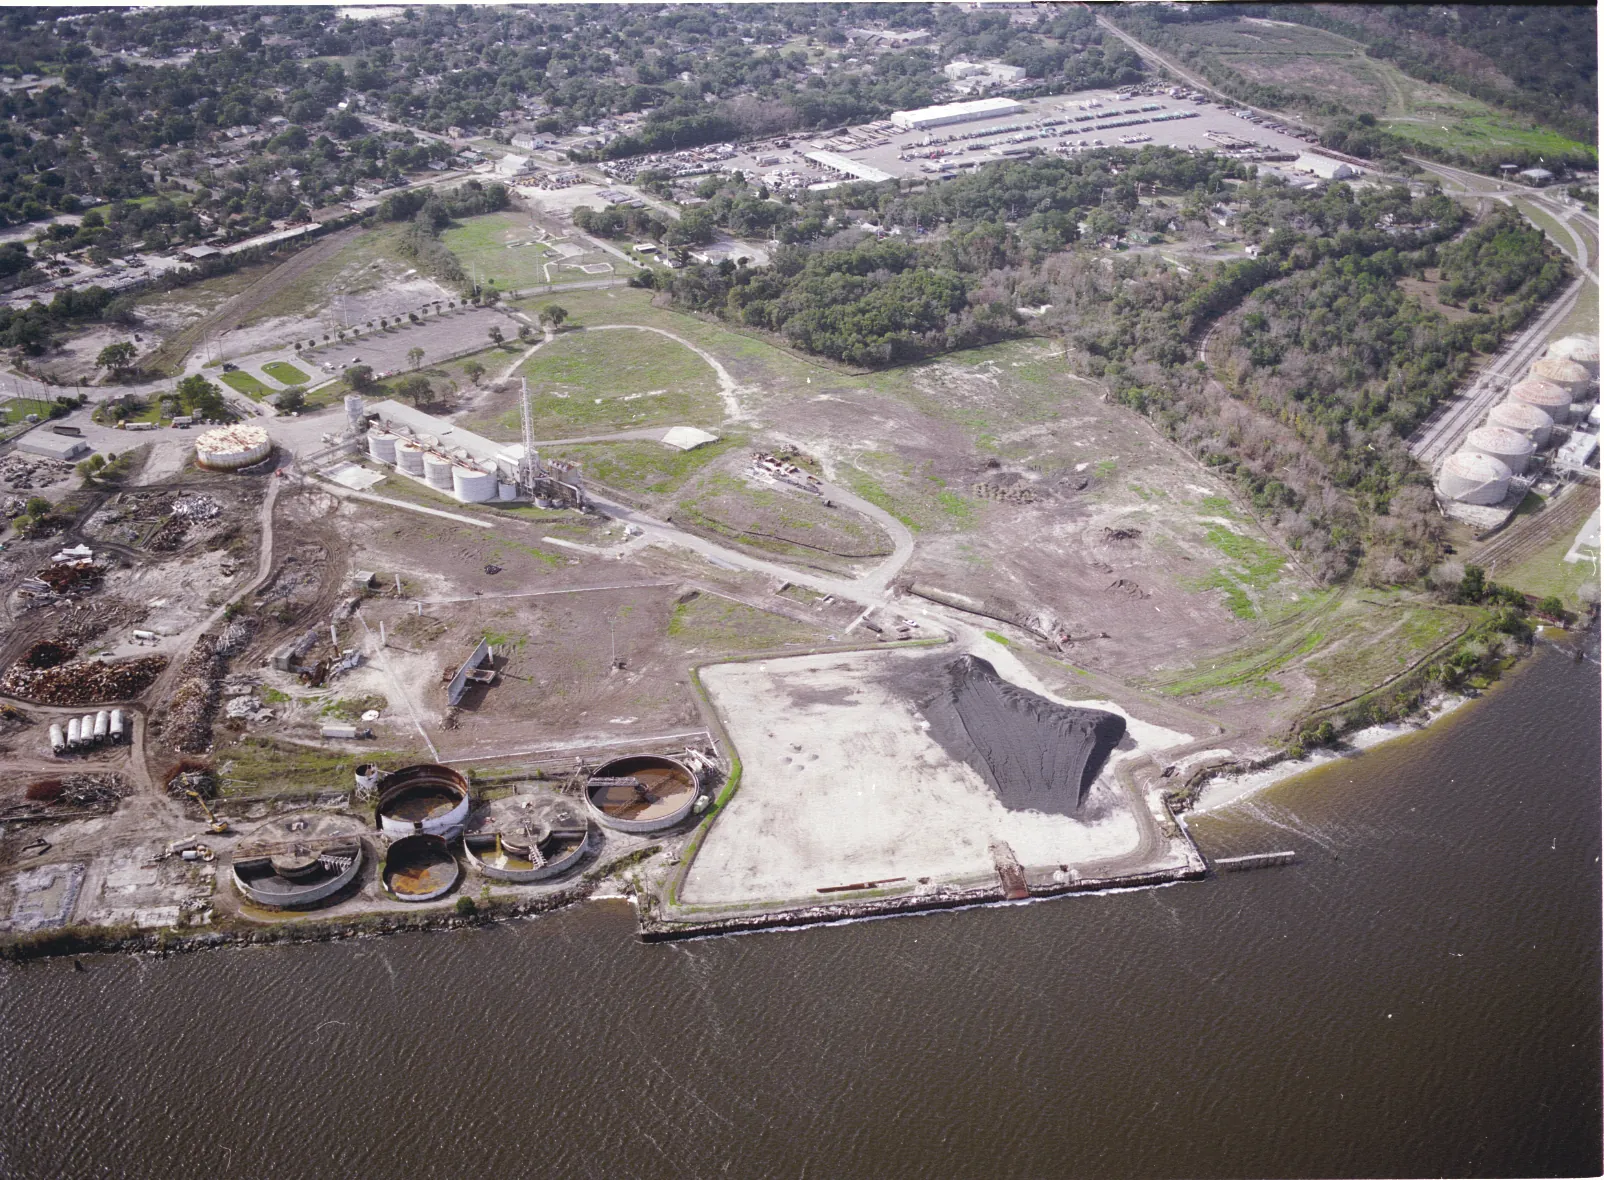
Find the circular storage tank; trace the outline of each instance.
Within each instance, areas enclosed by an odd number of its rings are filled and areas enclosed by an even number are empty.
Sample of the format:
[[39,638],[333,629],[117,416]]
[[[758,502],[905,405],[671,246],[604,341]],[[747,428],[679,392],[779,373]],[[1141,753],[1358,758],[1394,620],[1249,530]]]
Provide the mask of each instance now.
[[438,490],[448,492],[452,491],[452,461],[426,452],[423,461],[423,474],[428,485]]
[[1483,453],[1472,451],[1460,451],[1450,456],[1439,470],[1437,484],[1439,491],[1445,498],[1473,505],[1490,506],[1500,503],[1506,496],[1512,473],[1504,463]]
[[399,440],[396,445],[395,450],[397,467],[405,473],[420,477],[424,475],[425,452],[419,445],[406,440]]
[[1599,372],[1599,347],[1597,339],[1573,335],[1554,342],[1549,347],[1546,354],[1548,358],[1566,360],[1582,365],[1596,379]]
[[425,902],[437,899],[451,890],[461,875],[461,868],[442,837],[435,835],[410,835],[395,841],[386,851],[382,879],[383,887],[398,900],[408,902]]
[[1553,424],[1547,413],[1536,407],[1523,402],[1511,400],[1495,406],[1489,413],[1487,421],[1488,425],[1515,431],[1530,440],[1534,448],[1541,448],[1547,441]]
[[452,494],[459,500],[466,503],[478,503],[496,499],[497,478],[492,474],[459,465],[452,468]]
[[362,860],[362,843],[359,825],[348,816],[314,815],[273,821],[256,830],[234,850],[230,871],[237,891],[258,905],[279,909],[300,909],[318,905],[343,891],[359,874]]
[[385,834],[394,837],[415,834],[450,836],[461,830],[470,810],[470,799],[466,781],[460,773],[448,767],[434,764],[422,764],[395,771],[380,780],[380,794],[376,809],[377,824]]
[[486,878],[516,882],[530,882],[556,877],[574,868],[583,859],[590,831],[589,818],[577,802],[548,791],[502,797],[488,804],[470,819],[463,835],[465,853],[470,864]]
[[1579,399],[1587,390],[1592,381],[1592,374],[1584,366],[1573,361],[1556,358],[1545,358],[1533,363],[1530,372],[1531,376],[1557,385],[1571,395],[1573,400]]
[[662,756],[642,755],[617,759],[602,766],[587,782],[585,794],[593,815],[604,826],[621,831],[639,833],[655,832],[674,826],[691,814],[698,792],[695,775],[679,761]]
[[194,440],[198,465],[211,470],[234,470],[254,465],[266,459],[272,451],[272,444],[266,431],[258,426],[246,424],[235,424],[207,430]]
[[1510,391],[1510,400],[1519,401],[1543,411],[1555,424],[1568,421],[1572,399],[1568,391],[1548,381],[1533,378],[1529,378],[1514,385]]
[[348,418],[354,420],[363,416],[365,409],[364,399],[359,394],[347,394],[342,401]]
[[498,482],[497,487],[497,496],[500,501],[514,501],[517,497],[517,487],[515,483],[502,482]]
[[1513,473],[1520,473],[1525,469],[1535,448],[1531,440],[1519,432],[1495,425],[1486,425],[1473,430],[1468,435],[1463,446],[1464,450],[1478,452],[1503,462]]
[[397,436],[382,430],[371,430],[367,436],[367,447],[370,457],[377,461],[393,466],[397,463]]

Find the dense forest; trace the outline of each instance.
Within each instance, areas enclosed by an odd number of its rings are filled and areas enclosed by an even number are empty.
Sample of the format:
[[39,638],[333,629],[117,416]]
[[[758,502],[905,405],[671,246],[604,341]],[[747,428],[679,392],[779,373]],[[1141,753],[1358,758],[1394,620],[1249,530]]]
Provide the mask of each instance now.
[[[1463,379],[1474,354],[1491,352],[1567,280],[1568,267],[1537,230],[1506,208],[1466,230],[1464,209],[1436,190],[1416,197],[1404,186],[1295,188],[1272,178],[1243,180],[1239,164],[1210,155],[1152,148],[993,164],[970,176],[903,193],[896,184],[847,186],[806,203],[798,213],[824,228],[812,244],[783,247],[767,267],[721,263],[647,275],[680,306],[777,336],[793,346],[858,366],[888,366],[1029,332],[1065,337],[1086,370],[1202,460],[1234,479],[1316,572],[1335,579],[1359,568],[1375,582],[1410,581],[1436,559],[1441,541],[1429,485],[1402,445],[1409,432]],[[1110,242],[1145,243],[1183,234],[1223,209],[1256,255],[1183,274],[1156,251],[1106,249]],[[1430,304],[1404,290],[1402,279],[1435,286]],[[1198,342],[1213,329],[1209,369],[1196,362]]]

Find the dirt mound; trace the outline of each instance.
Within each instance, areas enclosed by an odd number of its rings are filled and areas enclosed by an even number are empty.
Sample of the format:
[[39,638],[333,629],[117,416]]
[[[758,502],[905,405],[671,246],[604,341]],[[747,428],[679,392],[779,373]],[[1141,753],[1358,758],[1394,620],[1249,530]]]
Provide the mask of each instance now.
[[1125,720],[1116,714],[1061,705],[1002,679],[985,659],[965,655],[946,665],[945,687],[920,702],[932,735],[950,755],[967,763],[983,776],[1006,808],[1064,815],[1076,815],[1108,756],[1125,734]]

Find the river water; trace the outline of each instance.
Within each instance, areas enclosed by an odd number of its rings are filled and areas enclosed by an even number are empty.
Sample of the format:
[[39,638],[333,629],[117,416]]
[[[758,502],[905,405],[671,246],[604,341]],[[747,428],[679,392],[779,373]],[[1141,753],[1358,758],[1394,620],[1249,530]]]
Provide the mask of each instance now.
[[1299,864],[1160,889],[669,945],[636,943],[631,911],[615,902],[486,929],[337,944],[209,952],[164,960],[108,956],[0,970],[0,1176],[58,1176],[1027,1177],[1596,1175],[1600,1168],[1600,703],[1598,667],[1544,651],[1485,698],[1430,729],[1275,787],[1193,825],[1210,853],[1297,849]]

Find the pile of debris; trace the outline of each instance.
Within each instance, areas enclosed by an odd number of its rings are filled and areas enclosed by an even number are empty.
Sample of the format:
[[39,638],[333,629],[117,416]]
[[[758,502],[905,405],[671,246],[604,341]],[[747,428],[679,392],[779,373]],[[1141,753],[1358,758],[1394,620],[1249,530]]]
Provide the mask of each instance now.
[[97,661],[73,661],[42,669],[30,668],[20,661],[12,665],[0,679],[0,692],[15,697],[56,705],[82,705],[133,699],[150,686],[168,664],[165,656],[150,656],[112,663]]
[[238,617],[228,622],[218,637],[216,643],[217,654],[226,659],[232,658],[245,650],[251,639],[254,628],[250,619]]
[[182,799],[197,795],[203,799],[214,798],[218,792],[217,778],[214,771],[205,763],[183,760],[171,771],[166,782],[166,790],[171,797]]
[[203,753],[212,743],[212,724],[219,702],[219,692],[227,658],[218,652],[218,636],[209,633],[201,636],[182,666],[178,685],[169,703],[165,734],[168,741],[180,752]]
[[1041,496],[1028,484],[1004,485],[1000,483],[987,481],[971,484],[971,491],[976,497],[1004,503],[1021,504],[1029,504],[1037,502]]
[[98,774],[71,774],[58,778],[39,780],[26,787],[25,796],[29,801],[86,806],[116,802],[133,794],[132,789],[121,775],[116,773]]
[[224,710],[226,718],[237,720],[242,720],[260,723],[271,722],[275,717],[273,711],[263,708],[252,693],[230,697],[227,701]]
[[171,515],[191,523],[209,521],[220,515],[222,509],[219,503],[208,496],[190,493],[178,496],[171,506]]
[[112,628],[120,628],[137,620],[147,608],[119,599],[111,599],[70,605],[58,623],[53,638],[56,643],[80,648]]
[[19,490],[49,487],[66,479],[72,473],[71,465],[43,457],[32,457],[18,453],[13,453],[0,460],[0,483]]
[[98,585],[103,575],[102,569],[89,561],[57,563],[37,570],[33,580],[42,584],[51,593],[62,595],[92,592]]

